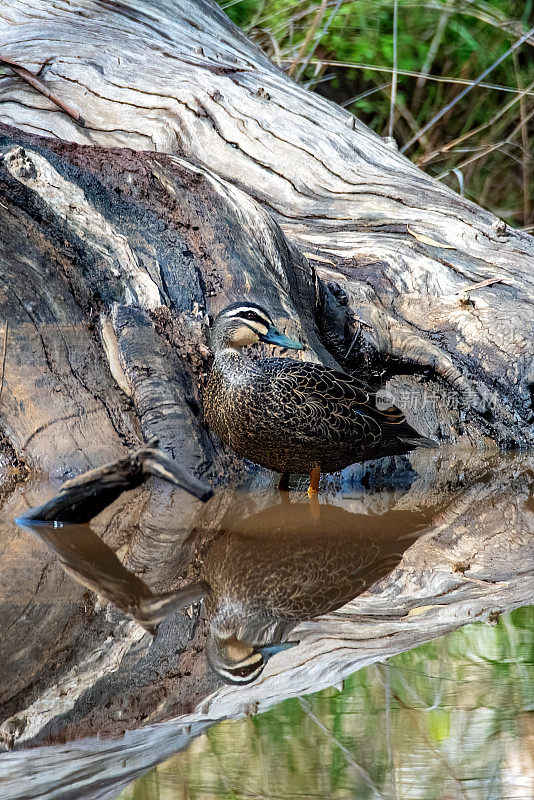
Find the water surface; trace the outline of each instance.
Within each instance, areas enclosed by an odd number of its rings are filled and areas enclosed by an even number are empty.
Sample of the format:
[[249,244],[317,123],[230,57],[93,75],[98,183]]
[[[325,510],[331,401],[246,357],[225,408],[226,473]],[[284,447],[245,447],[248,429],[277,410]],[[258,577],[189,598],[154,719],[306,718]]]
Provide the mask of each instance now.
[[337,798],[343,800],[378,797],[403,799],[467,798],[471,800],[503,799],[530,800],[534,795],[534,605],[503,616],[496,626],[477,624],[362,670],[346,680],[341,691],[332,688],[317,694],[287,701],[257,717],[221,723],[196,740],[188,750],[163,763],[120,793],[120,800],[168,800],[181,797],[195,800],[262,798]]

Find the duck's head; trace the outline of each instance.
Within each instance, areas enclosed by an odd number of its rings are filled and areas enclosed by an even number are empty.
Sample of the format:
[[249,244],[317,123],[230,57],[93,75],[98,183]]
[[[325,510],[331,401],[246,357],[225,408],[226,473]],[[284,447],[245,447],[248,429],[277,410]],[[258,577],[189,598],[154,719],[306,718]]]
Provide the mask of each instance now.
[[227,683],[238,685],[245,685],[251,683],[258,678],[270,657],[277,653],[295,646],[299,642],[289,642],[261,645],[255,645],[239,639],[234,634],[227,637],[208,636],[206,651],[208,661],[213,670]]
[[301,343],[286,336],[277,329],[269,313],[261,306],[249,301],[231,304],[218,314],[213,323],[210,340],[212,349],[215,353],[225,348],[239,349],[247,345],[251,345],[261,341],[289,349],[305,349]]

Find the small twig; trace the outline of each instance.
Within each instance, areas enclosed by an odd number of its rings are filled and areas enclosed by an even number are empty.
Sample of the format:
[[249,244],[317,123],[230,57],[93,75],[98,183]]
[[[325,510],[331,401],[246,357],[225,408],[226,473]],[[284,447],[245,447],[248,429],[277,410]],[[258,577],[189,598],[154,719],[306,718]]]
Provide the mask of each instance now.
[[394,122],[395,108],[397,91],[398,63],[397,53],[398,33],[398,0],[394,0],[393,7],[393,53],[392,78],[390,104],[390,111],[388,133],[389,138],[393,138]]
[[6,359],[7,347],[8,323],[6,319],[4,334],[4,338],[3,351],[1,372],[0,385],[0,397],[1,397],[3,389]]
[[470,292],[474,290],[490,286],[497,283],[504,282],[506,278],[500,277],[491,278],[459,290],[455,292],[456,295]]
[[61,109],[81,127],[85,127],[85,120],[79,113],[55,94],[38,78],[31,72],[10,59],[0,54],[0,65],[4,65],[8,67],[16,74]]

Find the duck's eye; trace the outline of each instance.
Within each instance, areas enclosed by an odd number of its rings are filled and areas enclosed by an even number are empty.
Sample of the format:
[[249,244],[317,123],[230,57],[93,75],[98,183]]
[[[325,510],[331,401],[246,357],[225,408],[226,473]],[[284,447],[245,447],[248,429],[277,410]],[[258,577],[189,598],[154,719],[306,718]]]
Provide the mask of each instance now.
[[250,664],[242,668],[233,671],[233,675],[239,677],[246,677],[250,676],[252,672],[253,672],[262,664],[262,660],[253,664]]

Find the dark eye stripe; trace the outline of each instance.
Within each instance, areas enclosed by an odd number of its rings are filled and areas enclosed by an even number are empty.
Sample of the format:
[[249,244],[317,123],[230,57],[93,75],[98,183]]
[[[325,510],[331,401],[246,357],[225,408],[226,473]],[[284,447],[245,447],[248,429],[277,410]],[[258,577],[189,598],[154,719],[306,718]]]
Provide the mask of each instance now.
[[263,664],[263,659],[260,655],[259,659],[245,666],[226,667],[225,671],[230,675],[238,677],[246,677],[250,675],[254,672]]
[[225,681],[232,684],[241,685],[252,683],[261,674],[264,665],[260,664],[252,672],[245,676],[244,675],[234,674],[228,670],[224,669],[219,670],[218,673]]
[[227,315],[230,317],[257,322],[268,327],[270,326],[271,322],[267,315],[253,308],[241,307],[243,308],[233,309]]
[[259,322],[264,325],[267,322],[266,319],[259,314],[253,311],[246,311],[242,316],[249,320]]

